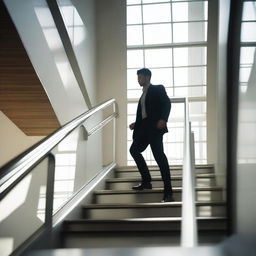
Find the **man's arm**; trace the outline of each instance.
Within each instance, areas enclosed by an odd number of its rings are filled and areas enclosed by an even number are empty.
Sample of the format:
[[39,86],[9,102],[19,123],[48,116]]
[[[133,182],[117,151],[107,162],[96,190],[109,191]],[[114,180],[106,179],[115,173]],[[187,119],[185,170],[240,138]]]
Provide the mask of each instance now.
[[162,108],[160,116],[160,120],[165,120],[167,123],[168,119],[170,113],[171,107],[171,102],[167,94],[164,86],[163,85],[159,85],[159,96],[162,107]]

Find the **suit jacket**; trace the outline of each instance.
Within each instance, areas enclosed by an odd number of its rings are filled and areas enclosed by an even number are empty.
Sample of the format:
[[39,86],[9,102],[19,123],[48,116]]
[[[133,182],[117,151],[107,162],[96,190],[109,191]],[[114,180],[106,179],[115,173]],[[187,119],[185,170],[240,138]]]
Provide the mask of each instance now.
[[[171,106],[171,102],[169,98],[163,85],[150,85],[147,92],[145,100],[145,105],[147,116],[147,120],[148,124],[147,129],[151,132],[155,133],[155,132],[163,134],[167,132],[169,132],[168,131],[167,127],[163,129],[157,129],[157,122],[162,119],[163,120],[168,121],[169,113],[170,115]],[[133,135],[133,139],[137,135],[142,122],[142,114],[140,100],[138,104],[135,125]]]

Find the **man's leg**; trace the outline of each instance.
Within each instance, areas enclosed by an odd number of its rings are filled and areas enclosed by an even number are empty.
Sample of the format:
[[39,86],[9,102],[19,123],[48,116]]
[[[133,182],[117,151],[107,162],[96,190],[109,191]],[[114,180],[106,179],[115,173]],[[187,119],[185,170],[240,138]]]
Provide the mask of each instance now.
[[170,173],[169,164],[166,156],[163,149],[163,135],[159,134],[155,134],[150,140],[150,144],[153,155],[160,169],[161,174],[164,184],[164,198],[168,195],[172,195],[171,177]]
[[151,176],[144,158],[141,153],[146,149],[149,143],[148,142],[147,135],[146,137],[144,133],[144,136],[142,135],[137,138],[134,139],[132,144],[130,148],[130,153],[132,156],[137,166],[142,178],[142,183],[145,184],[150,183],[151,181]]

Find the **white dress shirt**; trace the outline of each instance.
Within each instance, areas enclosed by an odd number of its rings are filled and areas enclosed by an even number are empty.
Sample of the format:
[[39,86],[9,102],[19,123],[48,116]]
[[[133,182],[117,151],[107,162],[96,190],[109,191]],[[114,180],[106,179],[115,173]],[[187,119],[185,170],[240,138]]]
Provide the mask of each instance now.
[[145,101],[147,92],[150,85],[151,84],[143,86],[143,93],[140,100],[141,107],[142,113],[142,119],[148,118],[147,117],[146,109],[145,105]]

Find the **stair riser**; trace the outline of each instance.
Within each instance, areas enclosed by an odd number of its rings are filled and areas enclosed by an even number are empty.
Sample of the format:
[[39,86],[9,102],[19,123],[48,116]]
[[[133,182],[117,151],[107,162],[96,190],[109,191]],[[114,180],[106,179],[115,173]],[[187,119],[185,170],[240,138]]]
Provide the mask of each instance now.
[[[135,193],[133,194],[95,194],[95,203],[129,203],[127,204],[134,203],[144,203],[159,202],[161,201],[163,197],[163,193]],[[222,195],[222,191],[221,190],[219,191],[197,191],[196,194],[196,200],[199,201],[222,201],[223,197]],[[173,193],[175,201],[181,201],[181,192],[174,191],[176,192]]]
[[[115,173],[115,177],[118,178],[126,178],[137,177],[141,177],[139,171],[120,171],[122,172],[116,171]],[[213,168],[207,168],[203,169],[196,169],[196,174],[213,174],[214,172]],[[152,177],[161,175],[159,170],[151,170],[150,173]],[[182,170],[171,170],[171,175],[182,175]]]
[[[65,248],[102,248],[102,255],[104,255],[104,248],[115,248],[118,246],[119,248],[140,247],[152,247],[156,246],[159,247],[180,246],[180,232],[148,232],[148,234],[132,233],[124,235],[124,232],[120,231],[122,232],[115,233],[91,234],[93,233],[79,234],[72,234],[72,233],[65,235],[64,242]],[[224,232],[211,233],[199,232],[199,236],[198,239],[199,245],[203,245],[207,246],[210,244],[214,244],[219,243],[226,238],[225,230]]]
[[[135,185],[136,185],[141,181],[139,180],[137,181],[118,182],[107,182],[106,187],[106,189],[115,190],[126,190],[130,189]],[[198,178],[196,181],[196,186],[199,187],[205,187],[216,186],[216,184],[215,179],[211,178]],[[152,181],[152,184],[153,188],[163,188],[163,182],[161,181]],[[182,181],[181,179],[179,180],[172,180],[172,186],[175,187],[181,187],[182,185]]]
[[[101,232],[99,233],[106,232],[107,235],[109,232],[120,232],[118,231],[127,232],[143,232],[141,231],[148,232],[171,232],[180,231],[181,225],[181,221],[169,221],[163,222],[153,221],[143,222],[145,223],[134,221],[128,221],[124,223],[122,222],[104,222],[98,221],[89,223],[87,222],[77,222],[65,223],[64,228],[64,232]],[[198,229],[201,231],[222,231],[226,230],[226,220],[215,220],[213,221],[209,220],[206,221],[198,221]]]
[[[169,206],[171,207],[155,208],[136,208],[102,209],[84,209],[84,218],[91,219],[115,219],[132,218],[136,218],[159,217],[181,217],[181,206]],[[197,206],[197,216],[202,217],[218,216],[219,217],[221,216],[226,217],[225,206]]]
[[[126,248],[139,246],[137,247],[167,246],[173,245],[180,246],[180,231],[171,234],[166,232],[163,234],[157,233],[151,234],[154,232],[148,232],[148,234],[137,234],[132,232],[128,233],[125,233],[121,231],[121,232],[110,233],[110,232],[98,234],[91,233],[75,234],[70,233],[65,236],[64,243],[66,248],[109,248],[124,247]],[[105,251],[103,251],[101,255],[105,256]],[[112,256],[117,255],[116,253]]]

